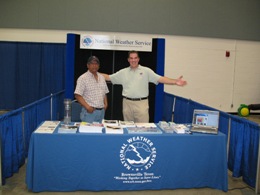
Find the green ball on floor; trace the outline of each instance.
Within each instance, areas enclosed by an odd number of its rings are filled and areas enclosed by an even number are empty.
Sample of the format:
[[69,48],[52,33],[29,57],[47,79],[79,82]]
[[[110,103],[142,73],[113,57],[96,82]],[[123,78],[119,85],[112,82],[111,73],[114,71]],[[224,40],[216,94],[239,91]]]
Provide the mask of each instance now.
[[244,117],[249,116],[250,112],[250,111],[247,105],[243,104],[242,103],[238,109],[238,113],[240,117],[241,116]]

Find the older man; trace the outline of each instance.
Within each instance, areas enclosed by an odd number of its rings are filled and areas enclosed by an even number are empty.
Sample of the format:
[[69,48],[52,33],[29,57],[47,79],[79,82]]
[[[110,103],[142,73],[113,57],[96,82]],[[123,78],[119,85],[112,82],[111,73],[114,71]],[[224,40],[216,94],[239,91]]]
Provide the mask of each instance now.
[[78,78],[76,88],[74,93],[77,100],[82,106],[82,110],[80,116],[81,120],[90,123],[97,122],[101,123],[104,118],[105,112],[106,109],[108,105],[107,96],[106,94],[109,92],[106,82],[104,78],[98,71],[100,66],[100,62],[98,58],[95,56],[90,56],[87,62],[87,65],[88,71],[83,74]]

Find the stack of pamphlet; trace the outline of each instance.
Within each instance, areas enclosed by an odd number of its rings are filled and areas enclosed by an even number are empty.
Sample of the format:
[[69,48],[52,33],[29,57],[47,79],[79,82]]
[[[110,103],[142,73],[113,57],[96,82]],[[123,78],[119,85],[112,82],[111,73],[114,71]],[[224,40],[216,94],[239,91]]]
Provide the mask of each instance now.
[[35,133],[49,133],[49,134],[53,133],[56,128],[57,128],[60,123],[60,121],[46,121],[42,123],[41,126],[38,127],[35,131]]
[[157,128],[156,124],[154,123],[135,123],[136,125],[136,127],[149,128]]
[[105,131],[107,134],[123,134],[124,132],[122,127],[118,126],[106,126]]
[[122,128],[131,127],[136,127],[136,123],[135,125],[134,121],[121,121],[120,119],[119,124]]
[[190,129],[189,125],[183,124],[177,124],[173,122],[168,122],[168,123],[164,121],[160,121],[158,124],[159,127],[166,133],[177,133],[179,134],[190,133]]
[[159,127],[166,133],[174,133],[174,129],[172,125],[169,123],[165,121],[160,121],[158,124]]
[[81,122],[79,128],[79,132],[82,133],[102,133],[102,130],[104,126],[102,125],[104,124],[98,123],[93,123]]
[[67,124],[61,123],[61,124],[58,129],[58,133],[76,133],[80,124],[81,123],[73,123]]
[[129,134],[160,134],[163,132],[153,123],[135,123],[136,125],[136,127],[127,127],[127,130]]
[[102,124],[103,124],[105,128],[105,132],[108,134],[123,134],[123,132],[124,132],[122,127],[119,124],[118,120],[107,120],[103,119]]
[[104,119],[103,118],[102,123],[105,127],[108,126],[119,126],[119,124],[118,120],[108,120]]
[[188,125],[182,124],[169,123],[171,128],[173,128],[175,133],[181,134],[188,133],[189,133],[190,129]]

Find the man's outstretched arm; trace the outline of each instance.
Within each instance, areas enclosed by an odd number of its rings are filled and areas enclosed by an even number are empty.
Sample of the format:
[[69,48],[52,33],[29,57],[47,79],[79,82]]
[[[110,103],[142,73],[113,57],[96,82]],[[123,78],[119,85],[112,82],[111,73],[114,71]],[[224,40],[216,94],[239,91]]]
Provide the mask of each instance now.
[[109,75],[108,74],[100,73],[105,79],[107,81],[111,81]]
[[187,84],[187,81],[186,81],[182,79],[183,77],[184,76],[180,76],[180,77],[176,79],[172,79],[167,77],[163,77],[163,76],[157,81],[160,83],[166,84],[173,85],[183,86]]

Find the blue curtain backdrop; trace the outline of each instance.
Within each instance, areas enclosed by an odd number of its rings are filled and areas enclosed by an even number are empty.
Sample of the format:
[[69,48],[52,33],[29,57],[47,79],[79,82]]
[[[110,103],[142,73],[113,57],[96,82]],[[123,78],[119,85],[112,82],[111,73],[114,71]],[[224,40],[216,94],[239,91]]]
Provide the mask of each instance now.
[[10,113],[4,115],[0,117],[0,133],[2,144],[2,167],[3,183],[5,182],[5,178],[13,175],[13,173],[18,172],[19,168],[19,167],[23,165],[25,161],[25,153],[23,133],[22,124],[22,109],[17,109],[17,110],[9,112]]
[[64,89],[65,71],[66,44],[44,43],[36,43],[14,42],[0,42],[0,84],[0,109],[5,109],[12,110],[26,105],[41,98]]

